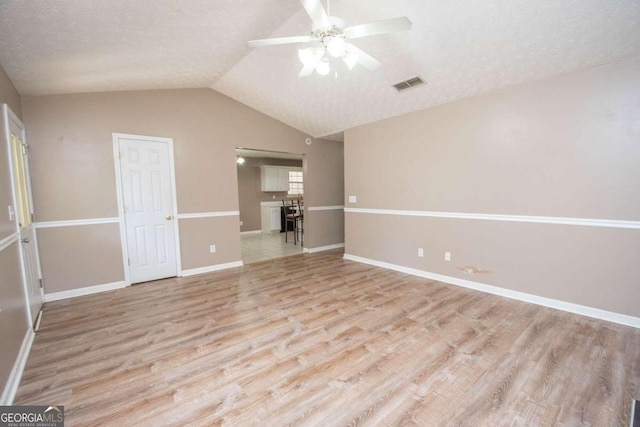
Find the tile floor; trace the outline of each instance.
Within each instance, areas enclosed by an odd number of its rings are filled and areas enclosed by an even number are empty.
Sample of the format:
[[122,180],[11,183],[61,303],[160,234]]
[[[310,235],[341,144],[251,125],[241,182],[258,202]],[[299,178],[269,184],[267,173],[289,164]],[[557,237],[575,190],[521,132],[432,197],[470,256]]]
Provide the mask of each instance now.
[[289,240],[287,244],[285,241],[285,233],[272,233],[272,234],[258,233],[254,234],[241,234],[242,254],[243,263],[246,264],[269,259],[278,258],[302,253],[302,247],[299,241],[294,246],[292,233],[289,233]]

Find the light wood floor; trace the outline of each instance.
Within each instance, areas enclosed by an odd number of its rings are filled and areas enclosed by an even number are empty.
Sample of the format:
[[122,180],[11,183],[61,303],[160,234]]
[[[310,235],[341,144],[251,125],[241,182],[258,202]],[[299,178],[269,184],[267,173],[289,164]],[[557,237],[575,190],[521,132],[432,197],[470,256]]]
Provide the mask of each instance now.
[[628,425],[632,397],[640,397],[640,330],[608,323],[343,260],[338,252],[288,257],[205,275],[155,282],[101,294],[47,304],[14,404],[64,404],[68,425],[226,425],[243,426],[318,425],[466,425],[471,426]]

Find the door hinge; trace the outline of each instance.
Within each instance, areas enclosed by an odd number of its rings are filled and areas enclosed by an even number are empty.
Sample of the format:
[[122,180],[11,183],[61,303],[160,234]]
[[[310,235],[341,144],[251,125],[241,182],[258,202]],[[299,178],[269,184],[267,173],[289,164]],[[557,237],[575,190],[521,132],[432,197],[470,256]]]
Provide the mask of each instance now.
[[130,266],[131,265],[130,260],[129,258],[128,260],[128,265]]
[[35,214],[33,213],[31,213],[31,221],[32,223],[35,222]]
[[28,153],[28,147],[29,147],[28,145],[23,143],[22,146],[22,151],[23,155],[27,155]]
[[41,288],[45,287],[43,285],[43,279],[41,278],[37,279],[39,280],[40,289]]

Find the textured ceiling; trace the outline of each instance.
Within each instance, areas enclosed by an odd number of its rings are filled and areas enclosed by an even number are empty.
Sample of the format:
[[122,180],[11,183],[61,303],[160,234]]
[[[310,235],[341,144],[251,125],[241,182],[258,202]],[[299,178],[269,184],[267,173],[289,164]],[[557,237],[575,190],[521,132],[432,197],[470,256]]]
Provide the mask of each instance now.
[[[376,72],[358,66],[350,71],[336,62],[337,75],[297,78],[301,65],[297,57],[298,44],[249,49],[245,42],[250,39],[308,34],[311,23],[298,0],[262,0],[247,2],[232,0],[90,0],[0,0],[0,63],[22,95],[32,95],[121,90],[198,87],[210,87],[313,136],[339,139],[342,131],[352,127],[524,82],[640,55],[640,0],[332,0],[330,13],[344,19],[350,25],[407,15],[414,24],[410,32],[367,37],[352,42],[384,63]],[[398,94],[392,84],[420,74],[428,84]]]

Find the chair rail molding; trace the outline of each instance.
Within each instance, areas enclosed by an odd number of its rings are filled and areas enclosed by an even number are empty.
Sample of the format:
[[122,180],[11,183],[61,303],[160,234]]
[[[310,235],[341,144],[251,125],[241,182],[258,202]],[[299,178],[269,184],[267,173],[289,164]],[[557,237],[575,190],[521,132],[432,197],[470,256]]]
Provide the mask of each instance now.
[[513,215],[472,213],[443,212],[435,211],[398,210],[386,209],[352,208],[344,208],[345,213],[388,215],[444,218],[497,221],[534,223],[599,227],[634,229],[640,229],[640,221],[605,219],[580,218],[537,216]]
[[237,216],[241,215],[239,211],[215,211],[213,212],[187,213],[179,213],[177,216],[178,219],[188,219],[205,218],[216,217]]
[[42,221],[34,223],[35,227],[38,229],[48,228],[65,227],[76,226],[95,225],[106,224],[119,223],[119,217],[107,217],[105,218],[80,219],[72,220]]

